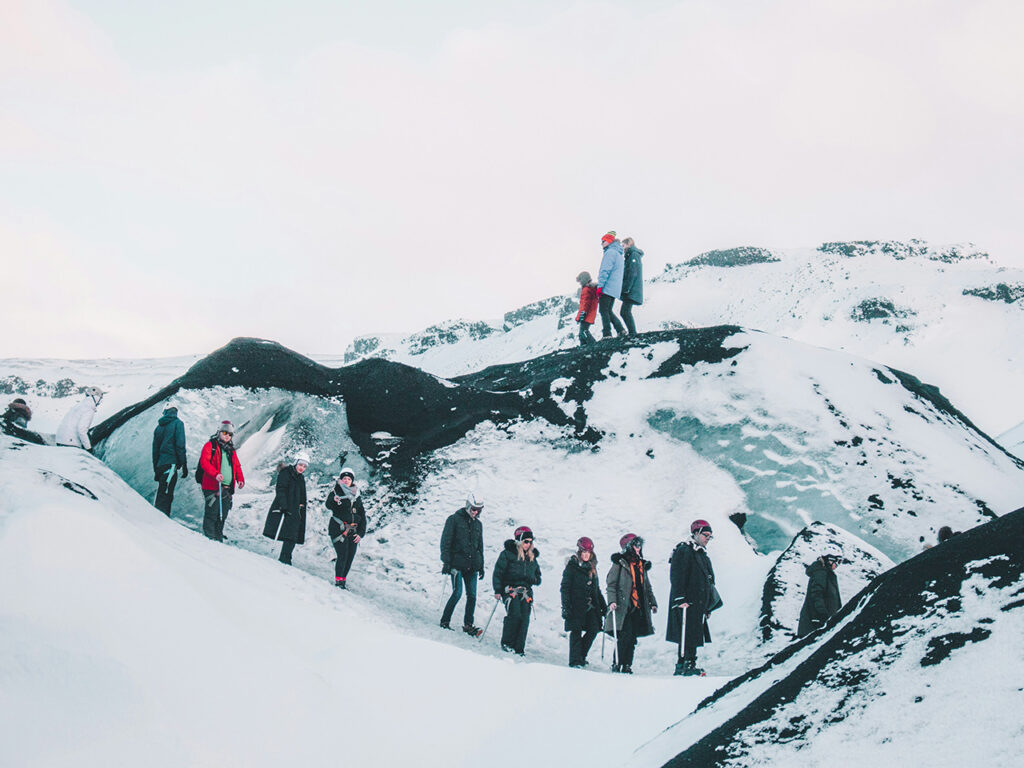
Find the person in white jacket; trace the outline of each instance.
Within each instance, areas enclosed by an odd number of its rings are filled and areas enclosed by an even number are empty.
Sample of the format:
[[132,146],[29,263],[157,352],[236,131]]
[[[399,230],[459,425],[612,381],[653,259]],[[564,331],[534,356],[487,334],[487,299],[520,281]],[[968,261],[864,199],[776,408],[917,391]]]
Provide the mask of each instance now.
[[104,392],[97,387],[90,387],[85,390],[86,396],[84,400],[70,410],[65,416],[57,430],[55,437],[57,445],[77,447],[90,451],[92,447],[88,433],[99,404],[103,398]]

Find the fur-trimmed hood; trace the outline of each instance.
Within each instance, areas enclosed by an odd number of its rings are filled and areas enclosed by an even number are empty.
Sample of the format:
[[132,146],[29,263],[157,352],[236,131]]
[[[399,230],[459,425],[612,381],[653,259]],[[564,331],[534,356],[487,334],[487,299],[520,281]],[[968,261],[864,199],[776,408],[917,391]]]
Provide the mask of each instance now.
[[[617,564],[623,564],[629,562],[623,553],[615,553],[610,556],[611,562]],[[649,572],[652,567],[652,562],[645,559],[641,561],[643,562],[645,572]]]
[[[505,550],[511,554],[517,556],[518,543],[513,539],[509,539],[505,541],[504,546]],[[535,546],[532,551],[534,559],[539,558],[539,551]]]

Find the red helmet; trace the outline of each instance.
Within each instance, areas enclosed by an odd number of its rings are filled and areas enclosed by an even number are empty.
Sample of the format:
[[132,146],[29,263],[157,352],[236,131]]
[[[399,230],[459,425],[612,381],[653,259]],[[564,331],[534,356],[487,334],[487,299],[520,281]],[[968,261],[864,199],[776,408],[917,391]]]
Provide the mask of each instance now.
[[577,540],[577,547],[579,551],[583,551],[594,552],[594,542],[588,537],[584,536]]
[[529,527],[525,526],[521,526],[514,530],[514,537],[516,541],[521,541],[526,538],[533,539],[533,532]]
[[690,532],[693,534],[701,532],[705,529],[710,533],[712,530],[710,524],[706,520],[698,519],[691,523]]
[[637,534],[627,533],[620,540],[620,548],[625,552],[630,545],[637,543],[642,547],[643,541]]

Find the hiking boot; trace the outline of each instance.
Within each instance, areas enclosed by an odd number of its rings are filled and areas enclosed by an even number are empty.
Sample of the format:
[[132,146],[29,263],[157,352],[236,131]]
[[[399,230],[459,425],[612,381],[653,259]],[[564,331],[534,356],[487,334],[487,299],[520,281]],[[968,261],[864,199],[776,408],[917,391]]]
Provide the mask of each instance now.
[[336,578],[335,585],[338,588],[343,589],[347,589],[346,578]]
[[439,625],[442,628],[447,630],[451,630],[450,624],[448,621],[442,620]]
[[620,673],[627,674],[632,674],[632,672],[631,665],[621,665],[620,669]]
[[507,653],[511,653],[515,652],[515,649],[510,646],[506,644],[502,643],[501,646],[501,650]]
[[479,637],[482,633],[482,629],[476,627],[471,624],[466,624],[463,626],[463,630],[465,633],[474,637]]
[[704,670],[696,667],[696,659],[683,659],[677,666],[677,670],[675,674],[679,674],[683,676],[704,676]]
[[678,660],[675,666],[674,672],[674,676],[679,676],[685,674],[686,666],[682,660]]

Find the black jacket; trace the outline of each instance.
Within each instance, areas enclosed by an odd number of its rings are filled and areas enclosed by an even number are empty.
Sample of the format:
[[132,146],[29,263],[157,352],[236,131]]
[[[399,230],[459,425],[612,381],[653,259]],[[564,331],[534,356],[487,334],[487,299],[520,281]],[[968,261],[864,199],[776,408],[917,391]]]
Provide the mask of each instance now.
[[566,631],[600,631],[607,606],[601,590],[599,577],[592,573],[591,564],[580,561],[577,555],[573,555],[568,561],[563,572],[560,589],[561,594],[562,616],[565,622],[564,627]]
[[714,584],[715,578],[711,562],[704,548],[696,546],[692,540],[679,543],[673,552],[670,562],[670,610],[666,635],[666,641],[679,643],[680,639],[682,610],[677,607],[682,603],[688,603],[686,633],[688,638],[695,639],[697,647],[711,640],[706,617],[721,604],[716,605]]
[[173,465],[180,469],[186,467],[186,445],[184,423],[177,417],[177,410],[174,406],[165,409],[153,434],[152,454],[154,471],[161,467],[165,467]]
[[482,573],[484,569],[482,527],[480,520],[472,518],[467,510],[461,508],[447,518],[440,541],[440,555],[442,563],[454,570]]
[[293,465],[280,467],[276,487],[276,494],[267,517],[263,535],[269,538],[284,541],[290,541],[300,544],[304,543],[306,523],[306,491],[304,475],[299,473]]
[[[342,523],[361,538],[366,534],[367,521],[366,514],[361,496],[357,496],[352,502],[341,485],[337,481],[334,487],[327,497],[325,504],[326,508],[331,512],[331,517],[328,523],[328,533],[333,541],[342,534]],[[341,497],[341,502],[335,502],[335,496]]]
[[808,589],[799,618],[798,636],[802,636],[811,632],[822,624],[842,607],[837,578],[833,570],[818,559],[806,568],[806,572],[809,577]]
[[539,551],[534,547],[533,552],[533,560],[519,560],[517,552],[520,544],[510,538],[506,543],[495,564],[492,576],[492,585],[494,594],[505,594],[507,589],[511,587],[526,587],[526,594],[532,598],[532,587],[541,583],[541,572],[539,564]]
[[643,284],[642,263],[643,251],[632,245],[624,250],[624,267],[621,299],[630,301],[639,305],[643,303]]

